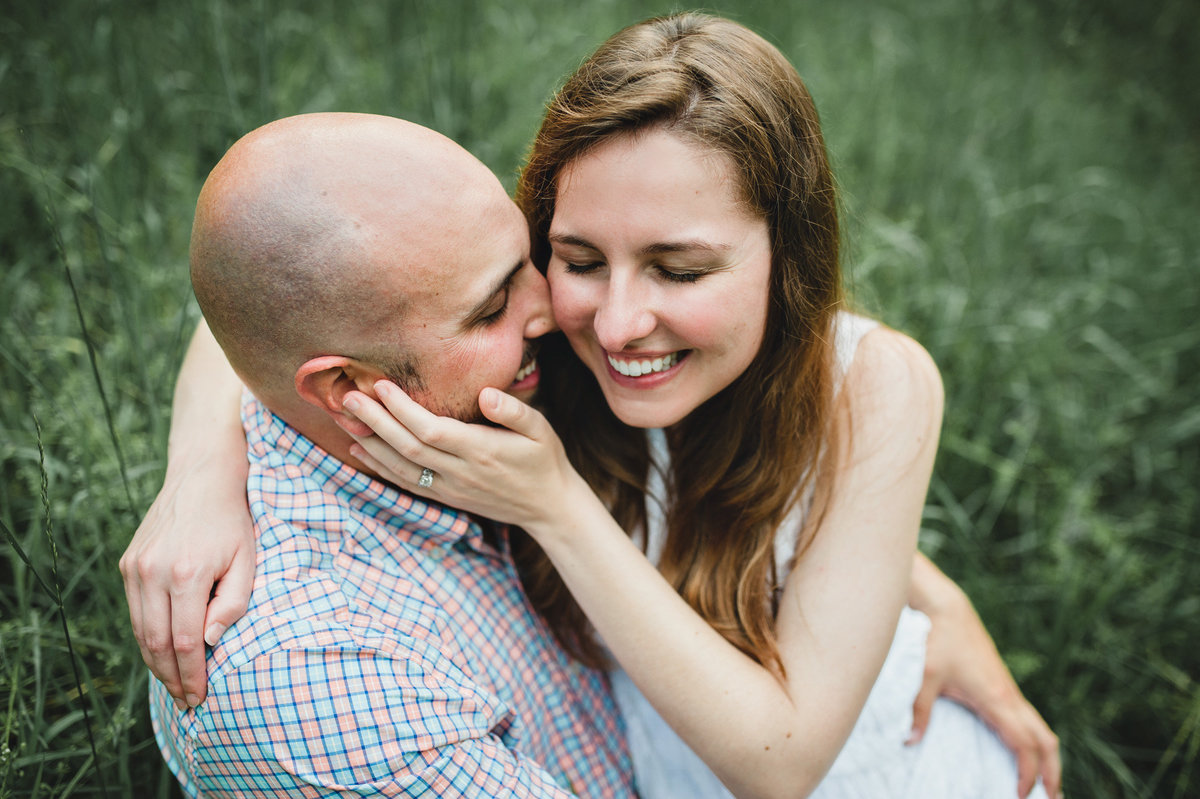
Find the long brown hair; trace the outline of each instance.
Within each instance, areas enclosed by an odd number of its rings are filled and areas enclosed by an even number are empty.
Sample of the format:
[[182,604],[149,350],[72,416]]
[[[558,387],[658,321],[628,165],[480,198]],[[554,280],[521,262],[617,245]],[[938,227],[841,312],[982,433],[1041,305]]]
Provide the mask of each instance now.
[[[605,42],[577,71],[551,101],[518,186],[518,199],[531,223],[535,260],[544,271],[549,255],[547,237],[555,206],[557,177],[567,165],[610,137],[658,127],[730,157],[745,204],[768,221],[772,251],[769,309],[762,346],[747,371],[667,432],[672,459],[666,501],[667,539],[659,569],[691,606],[729,641],[762,664],[781,669],[774,627],[773,586],[775,533],[789,510],[814,484],[819,461],[837,448],[831,446],[832,318],[841,302],[835,189],[814,104],[795,69],[773,46],[742,26],[724,19],[690,13],[649,20],[626,28]],[[644,432],[624,425],[611,413],[593,376],[559,337],[543,348],[543,402],[575,466],[607,503],[624,530],[645,529],[646,476],[650,465]],[[580,611],[543,554],[519,537],[516,552],[529,597],[565,645],[586,662],[597,663],[600,656]],[[824,476],[816,484],[818,507],[828,484]]]

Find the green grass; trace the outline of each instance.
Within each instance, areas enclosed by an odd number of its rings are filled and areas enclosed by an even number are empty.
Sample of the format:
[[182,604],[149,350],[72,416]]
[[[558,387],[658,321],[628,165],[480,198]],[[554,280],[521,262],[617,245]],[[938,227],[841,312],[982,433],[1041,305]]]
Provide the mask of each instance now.
[[[1200,647],[1200,507],[1200,293],[1196,179],[1200,172],[1200,119],[1189,78],[1200,72],[1198,7],[1182,0],[1135,8],[1104,2],[774,2],[714,5],[768,36],[795,61],[817,99],[845,198],[849,281],[857,302],[925,343],[943,370],[948,414],[921,545],[969,591],[1026,692],[1062,737],[1070,797],[1187,797],[1200,790]],[[161,479],[173,378],[196,315],[186,277],[186,247],[195,196],[206,172],[241,133],[278,116],[317,110],[359,110],[404,116],[452,135],[492,166],[510,188],[548,92],[608,33],[668,6],[635,2],[553,3],[418,2],[345,6],[204,0],[174,3],[10,2],[0,23],[0,730],[0,796],[168,796],[175,791],[152,742],[145,699],[146,678],[129,626],[116,562]]]

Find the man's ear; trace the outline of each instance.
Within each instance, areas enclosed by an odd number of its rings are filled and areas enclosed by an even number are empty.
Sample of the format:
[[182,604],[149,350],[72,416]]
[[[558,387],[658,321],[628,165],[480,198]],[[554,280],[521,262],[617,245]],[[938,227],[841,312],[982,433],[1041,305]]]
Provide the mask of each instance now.
[[374,383],[385,376],[379,369],[366,366],[355,359],[343,356],[320,356],[309,360],[299,367],[295,375],[295,390],[302,399],[326,412],[338,426],[350,434],[358,436],[369,436],[373,434],[371,428],[343,409],[343,403],[347,393],[357,390],[375,399]]

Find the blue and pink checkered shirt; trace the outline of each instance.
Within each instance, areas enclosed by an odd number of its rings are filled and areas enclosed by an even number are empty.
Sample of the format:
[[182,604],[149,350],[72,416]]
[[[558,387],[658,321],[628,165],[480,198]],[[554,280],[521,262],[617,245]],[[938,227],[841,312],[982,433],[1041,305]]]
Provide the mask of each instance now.
[[248,495],[258,537],[257,573],[248,613],[227,632],[208,657],[208,698],[200,708],[180,714],[162,685],[151,680],[151,712],[162,752],[189,796],[563,796],[621,797],[634,795],[622,729],[603,676],[568,659],[524,598],[503,535],[489,537],[465,515],[421,500],[372,479],[327,454],[250,397],[242,408],[250,459]]

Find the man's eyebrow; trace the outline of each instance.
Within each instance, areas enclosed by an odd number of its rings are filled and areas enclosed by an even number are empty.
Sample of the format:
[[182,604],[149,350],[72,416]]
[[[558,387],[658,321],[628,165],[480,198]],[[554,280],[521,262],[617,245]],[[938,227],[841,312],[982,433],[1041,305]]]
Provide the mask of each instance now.
[[[654,255],[693,251],[701,251],[722,254],[734,249],[728,244],[710,242],[702,239],[689,239],[680,241],[658,242],[643,246],[638,253],[642,255]],[[589,241],[579,236],[572,234],[550,234],[548,238],[550,242],[570,246],[574,246],[599,251],[597,247]]]
[[503,278],[499,280],[480,302],[475,305],[465,316],[469,322],[487,316],[489,306],[496,295],[507,289],[517,274],[525,266],[525,261],[522,260],[515,265]]

